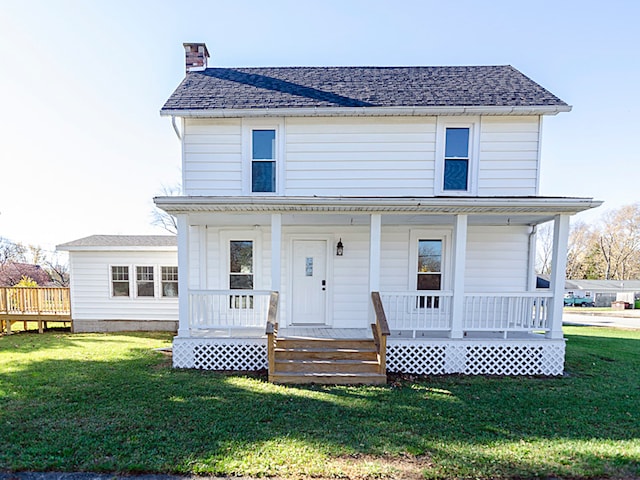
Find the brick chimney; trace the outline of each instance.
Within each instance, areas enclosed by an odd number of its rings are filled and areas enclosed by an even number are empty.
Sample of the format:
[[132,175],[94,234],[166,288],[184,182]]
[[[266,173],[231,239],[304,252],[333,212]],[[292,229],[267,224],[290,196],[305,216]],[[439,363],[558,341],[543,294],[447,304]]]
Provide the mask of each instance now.
[[185,49],[186,67],[186,72],[201,71],[207,69],[207,60],[210,56],[205,43],[182,43]]

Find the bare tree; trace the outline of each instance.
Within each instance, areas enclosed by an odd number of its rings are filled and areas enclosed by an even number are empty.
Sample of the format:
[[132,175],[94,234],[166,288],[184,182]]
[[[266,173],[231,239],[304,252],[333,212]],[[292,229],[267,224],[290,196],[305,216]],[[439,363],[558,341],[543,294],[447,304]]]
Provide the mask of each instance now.
[[536,233],[536,246],[537,250],[536,267],[537,274],[547,274],[551,273],[551,264],[553,248],[553,223],[549,222],[538,226]]
[[63,287],[68,287],[70,282],[70,276],[69,265],[66,263],[62,263],[55,261],[47,261],[45,268],[49,274],[53,282],[57,285]]
[[41,246],[29,244],[26,248],[26,254],[27,262],[36,265],[44,265],[47,260],[47,253]]
[[[177,221],[175,217],[164,211],[156,207],[155,206],[151,213],[152,219],[150,224],[161,227],[173,234],[177,234]],[[160,196],[177,196],[181,195],[182,189],[181,185],[176,184],[172,186],[162,185]]]
[[608,212],[604,215],[598,242],[604,263],[604,279],[626,280],[636,276],[640,273],[639,263],[640,259],[640,203],[624,206],[617,210]]
[[24,263],[27,261],[26,258],[27,249],[21,243],[17,243],[13,242],[6,238],[0,237],[0,265],[3,265],[8,262],[15,262]]
[[599,263],[598,257],[593,255],[596,250],[594,247],[597,241],[597,232],[590,226],[581,221],[571,226],[569,236],[567,256],[566,277],[569,279],[576,279],[595,278],[590,276],[588,272],[594,273],[594,264]]

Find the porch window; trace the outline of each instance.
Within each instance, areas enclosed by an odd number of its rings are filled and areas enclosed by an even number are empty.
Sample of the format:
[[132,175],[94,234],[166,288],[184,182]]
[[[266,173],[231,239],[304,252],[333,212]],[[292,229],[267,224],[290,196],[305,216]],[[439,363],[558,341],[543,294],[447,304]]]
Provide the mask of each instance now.
[[[229,288],[232,290],[252,290],[254,287],[253,241],[249,240],[232,240],[230,243],[230,259]],[[233,295],[230,298],[230,308],[253,308],[253,296]]]
[[117,297],[130,297],[129,286],[129,266],[112,266],[111,269],[112,296]]
[[445,128],[445,135],[444,174],[443,191],[468,191],[469,163],[469,150],[470,128],[455,127],[457,128]]
[[251,143],[251,150],[252,154],[251,161],[251,192],[276,192],[276,131],[272,129],[258,130],[252,130]]
[[178,297],[178,266],[162,266],[161,269],[161,279],[162,297]]
[[[442,282],[442,240],[438,239],[418,239],[417,290],[441,290]],[[417,308],[439,308],[439,297],[425,296],[419,296]]]
[[154,278],[154,266],[136,266],[136,277],[137,297],[155,297]]

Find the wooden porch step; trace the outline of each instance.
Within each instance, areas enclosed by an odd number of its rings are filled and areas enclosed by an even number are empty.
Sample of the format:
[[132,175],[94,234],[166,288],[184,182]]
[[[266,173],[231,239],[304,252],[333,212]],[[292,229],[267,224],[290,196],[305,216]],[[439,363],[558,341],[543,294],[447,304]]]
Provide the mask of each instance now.
[[361,373],[378,373],[379,364],[377,360],[355,360],[351,359],[327,360],[276,360],[276,372],[281,373],[287,372],[310,373],[321,373],[319,374],[332,373],[352,374]]
[[350,349],[368,349],[373,348],[372,339],[332,339],[310,338],[292,338],[282,337],[277,340],[278,347],[283,348],[308,348],[306,349],[321,348]]
[[372,339],[324,339],[295,337],[297,338],[277,338],[274,352],[273,371],[268,372],[270,381],[277,383],[299,384],[310,383],[333,384],[386,384],[386,375],[378,373],[380,369],[376,348]]
[[312,383],[321,384],[352,385],[360,384],[358,385],[385,384],[387,380],[386,375],[374,373],[309,373],[283,372],[270,375],[270,381],[281,384],[308,384]]
[[277,347],[275,350],[275,360],[338,360],[342,359],[347,360],[377,361],[377,353],[374,347],[368,348],[351,349],[343,348],[336,349],[330,348],[285,348]]

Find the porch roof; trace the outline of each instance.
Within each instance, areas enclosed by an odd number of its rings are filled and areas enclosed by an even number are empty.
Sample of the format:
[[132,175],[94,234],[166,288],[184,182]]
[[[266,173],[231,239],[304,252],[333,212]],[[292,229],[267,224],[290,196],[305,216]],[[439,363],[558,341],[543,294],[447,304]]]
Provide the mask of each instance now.
[[241,196],[181,196],[179,197],[154,197],[156,205],[171,214],[205,213],[318,213],[351,214],[355,213],[409,215],[423,214],[436,215],[454,215],[458,214],[477,215],[509,215],[530,217],[533,224],[549,221],[554,215],[563,214],[572,215],[601,205],[602,201],[587,198],[565,197],[341,197]]

